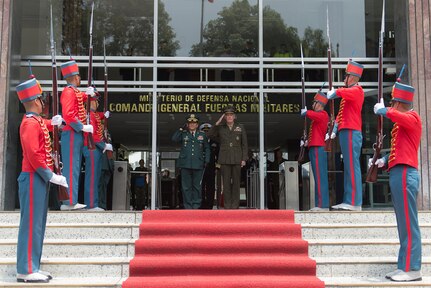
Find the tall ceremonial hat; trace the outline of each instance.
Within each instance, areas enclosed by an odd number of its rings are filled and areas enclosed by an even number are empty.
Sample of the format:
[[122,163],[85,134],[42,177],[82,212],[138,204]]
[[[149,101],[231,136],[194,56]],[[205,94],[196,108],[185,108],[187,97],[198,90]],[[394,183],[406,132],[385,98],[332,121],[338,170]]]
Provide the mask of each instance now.
[[187,118],[187,122],[190,123],[198,123],[199,121],[199,120],[196,116],[195,114],[190,114]]
[[77,64],[75,60],[71,60],[60,65],[63,78],[67,78],[72,76],[75,75],[79,75],[79,69]]
[[212,125],[208,123],[205,123],[200,125],[199,130],[204,131],[209,131],[207,130],[211,129]]
[[320,90],[315,94],[313,101],[317,102],[324,106],[327,104],[328,100],[325,94]]
[[37,98],[42,96],[42,89],[39,83],[36,78],[32,78],[20,84],[16,87],[17,94],[19,99],[21,103],[25,103],[33,100]]
[[411,104],[413,103],[413,100],[415,88],[411,86],[397,82],[395,82],[395,83],[392,90],[392,100],[395,101]]
[[356,76],[360,78],[362,74],[364,67],[364,66],[350,59],[348,62],[346,69],[346,73],[350,75]]

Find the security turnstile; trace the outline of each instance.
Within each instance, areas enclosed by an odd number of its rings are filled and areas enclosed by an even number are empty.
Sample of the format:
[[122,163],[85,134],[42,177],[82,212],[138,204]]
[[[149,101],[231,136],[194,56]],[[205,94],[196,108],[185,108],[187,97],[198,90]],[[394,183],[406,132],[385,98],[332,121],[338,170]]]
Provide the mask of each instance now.
[[113,185],[112,206],[112,210],[130,210],[130,192],[129,194],[130,186],[130,182],[129,180],[130,176],[128,172],[128,163],[125,161],[114,161]]
[[280,192],[280,209],[292,209],[298,211],[299,209],[299,173],[298,175],[299,166],[297,161],[283,161],[284,171],[284,190],[283,188],[284,193]]

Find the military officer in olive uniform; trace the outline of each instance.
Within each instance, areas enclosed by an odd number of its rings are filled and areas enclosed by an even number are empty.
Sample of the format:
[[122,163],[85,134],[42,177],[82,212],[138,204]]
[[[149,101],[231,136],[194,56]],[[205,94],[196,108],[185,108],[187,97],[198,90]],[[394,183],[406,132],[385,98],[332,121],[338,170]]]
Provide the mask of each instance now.
[[205,166],[210,162],[210,148],[208,139],[205,133],[197,130],[199,121],[195,114],[190,114],[187,120],[186,129],[181,128],[175,132],[171,139],[175,142],[183,144],[182,145],[177,165],[181,170],[181,182],[183,198],[184,209],[198,209],[201,205],[201,183]]
[[[232,106],[227,106],[224,110],[224,114],[219,119],[209,132],[209,137],[220,144],[218,162],[221,166],[221,171],[223,187],[224,209],[238,209],[240,201],[240,193],[241,167],[245,166],[248,155],[247,135],[243,125],[236,122],[235,108]],[[225,123],[222,122],[224,118]]]

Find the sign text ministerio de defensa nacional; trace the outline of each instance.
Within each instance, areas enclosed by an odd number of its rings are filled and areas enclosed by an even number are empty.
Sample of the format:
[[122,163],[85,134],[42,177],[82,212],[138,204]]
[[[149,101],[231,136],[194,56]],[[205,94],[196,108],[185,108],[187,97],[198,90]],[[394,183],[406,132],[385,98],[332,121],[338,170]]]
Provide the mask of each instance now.
[[[213,93],[209,94],[189,93],[171,93],[158,95],[158,113],[222,113],[226,105],[234,105],[238,113],[259,113],[259,97],[253,94],[219,94]],[[109,103],[108,105],[109,111],[116,113],[152,113],[152,97],[148,94],[126,93],[117,94],[112,92],[109,97]],[[301,108],[300,97],[296,97],[292,95],[287,96],[282,94],[273,94],[265,96],[264,103],[264,112],[269,113],[282,113],[295,114],[299,113]]]

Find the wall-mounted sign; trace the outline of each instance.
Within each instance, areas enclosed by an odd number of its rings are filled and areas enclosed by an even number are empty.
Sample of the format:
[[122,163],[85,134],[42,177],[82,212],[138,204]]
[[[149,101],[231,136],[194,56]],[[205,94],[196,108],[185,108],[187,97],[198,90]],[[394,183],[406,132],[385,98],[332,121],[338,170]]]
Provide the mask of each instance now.
[[[189,93],[170,93],[158,95],[158,113],[222,113],[226,105],[234,105],[238,113],[258,113],[260,109],[259,100],[258,96],[251,94],[217,94],[213,93],[209,94]],[[148,94],[124,93],[125,94],[109,93],[109,111],[117,113],[152,113],[152,97]],[[299,113],[301,108],[300,100],[300,95],[297,97],[287,96],[284,94],[268,94],[264,100],[264,112],[269,113],[290,113],[295,114]]]

